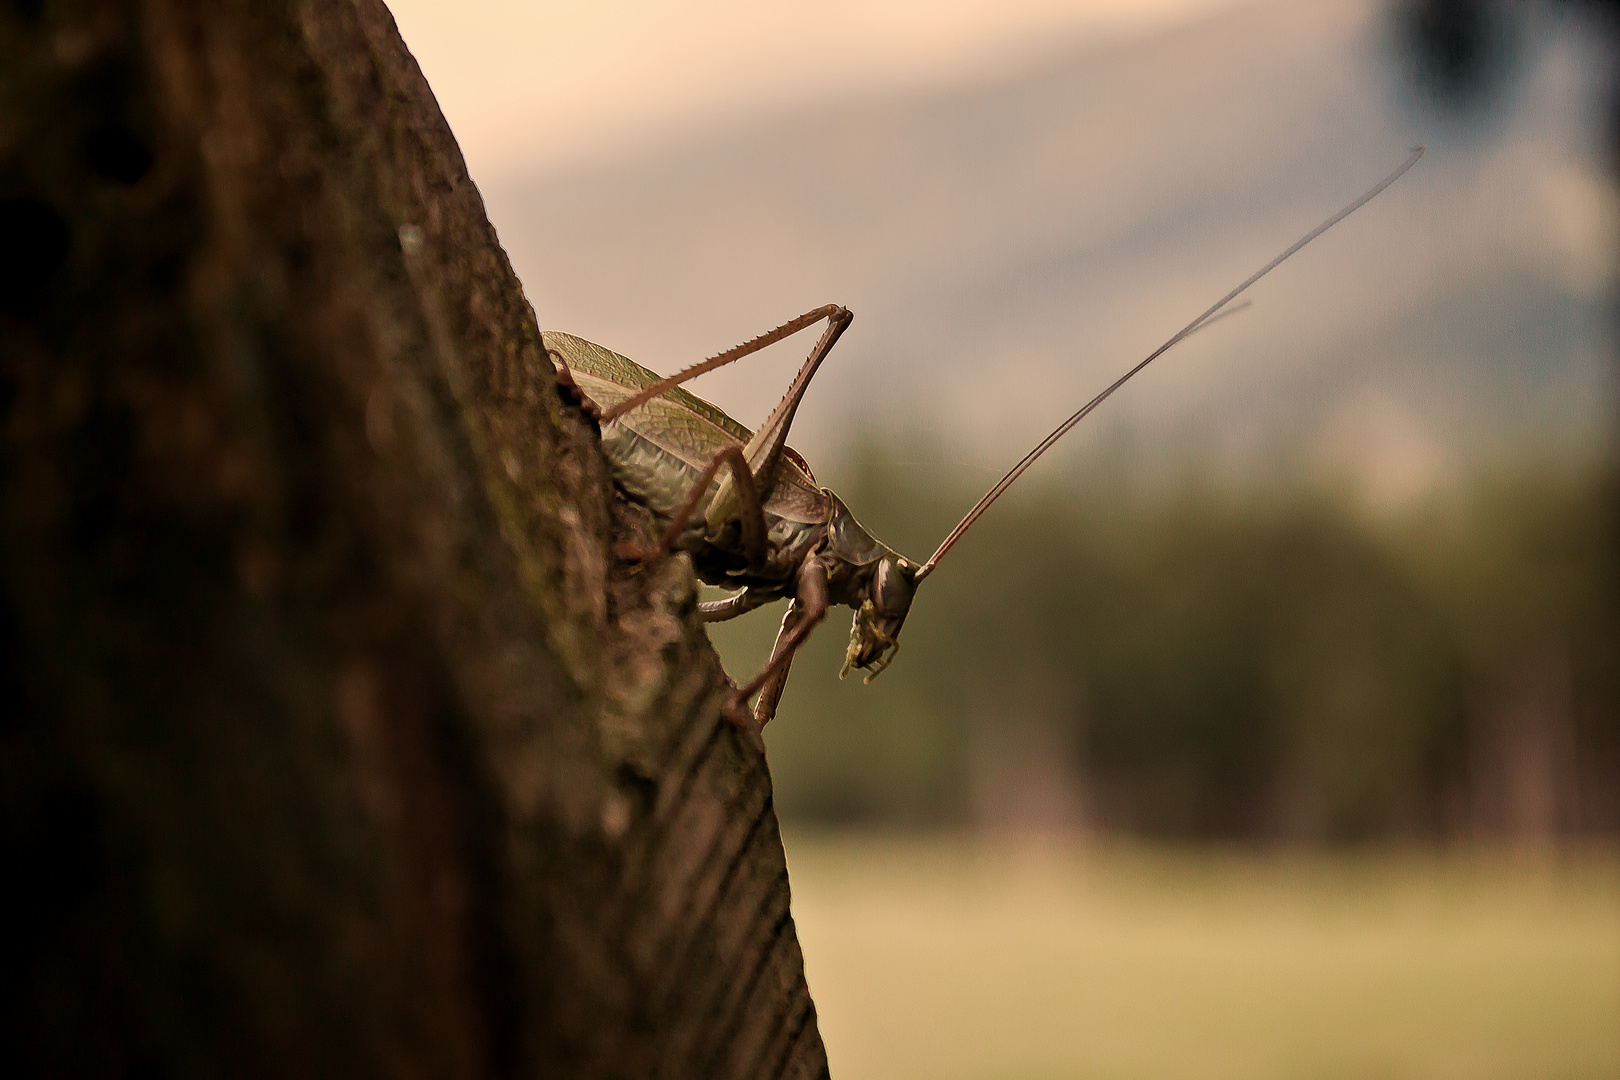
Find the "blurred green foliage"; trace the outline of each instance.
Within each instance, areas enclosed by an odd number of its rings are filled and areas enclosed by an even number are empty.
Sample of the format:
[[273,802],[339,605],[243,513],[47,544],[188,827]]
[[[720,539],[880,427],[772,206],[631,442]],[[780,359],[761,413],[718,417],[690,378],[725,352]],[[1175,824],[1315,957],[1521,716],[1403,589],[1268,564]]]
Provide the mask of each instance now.
[[[895,666],[869,687],[835,681],[844,645],[840,611],[799,655],[781,712],[767,733],[781,814],[790,820],[1089,828],[1160,836],[1335,843],[1398,837],[1527,837],[1620,831],[1620,741],[1613,471],[1561,461],[1491,470],[1400,510],[1371,511],[1344,486],[1309,480],[1221,481],[1195,464],[1150,475],[1111,463],[1052,463],[997,505],[920,590]],[[879,538],[922,559],[979,492],[920,462],[945,460],[930,447],[863,444],[823,475]],[[710,628],[734,675],[753,671],[768,650],[776,622],[764,613]]]

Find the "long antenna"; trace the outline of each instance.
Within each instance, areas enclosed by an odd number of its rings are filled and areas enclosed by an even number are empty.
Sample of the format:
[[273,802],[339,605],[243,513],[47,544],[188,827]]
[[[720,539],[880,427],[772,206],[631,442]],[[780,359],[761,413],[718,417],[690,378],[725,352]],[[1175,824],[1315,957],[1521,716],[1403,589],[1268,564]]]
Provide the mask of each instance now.
[[983,496],[948,535],[914,578],[919,581],[930,573],[943,556],[996,500],[1046,451],[1106,399],[1154,360],[1214,318],[1224,308],[1267,274],[1322,234],[1384,191],[1414,165],[1426,149],[1418,145],[1401,166],[1367,192],[1316,227],[1236,287],[1087,403],[1038,444]]

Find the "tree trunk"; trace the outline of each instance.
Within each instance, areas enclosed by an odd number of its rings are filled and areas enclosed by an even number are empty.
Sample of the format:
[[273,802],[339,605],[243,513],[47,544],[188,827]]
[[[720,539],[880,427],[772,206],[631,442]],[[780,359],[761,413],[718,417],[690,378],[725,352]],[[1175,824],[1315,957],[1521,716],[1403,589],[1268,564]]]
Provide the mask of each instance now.
[[613,561],[611,540],[645,532],[644,512],[614,495],[592,426],[557,394],[536,324],[424,79],[378,0],[14,0],[0,11],[0,581],[0,823],[7,866],[0,962],[5,1045],[37,1075],[669,1076],[821,1076],[827,1069],[788,908],[788,884],[761,743],[718,719],[725,677],[695,618],[695,585],[684,559],[638,569]]

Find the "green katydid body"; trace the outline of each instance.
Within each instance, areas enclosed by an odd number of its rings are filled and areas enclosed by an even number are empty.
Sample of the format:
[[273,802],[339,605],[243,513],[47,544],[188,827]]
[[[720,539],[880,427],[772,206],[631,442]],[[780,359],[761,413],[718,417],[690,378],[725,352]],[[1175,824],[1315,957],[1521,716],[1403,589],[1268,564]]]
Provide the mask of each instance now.
[[[818,486],[802,458],[785,445],[786,434],[812,377],[853,316],[837,304],[816,309],[761,336],[664,379],[620,355],[569,334],[545,332],[543,344],[557,363],[559,382],[573,384],[600,423],[603,447],[621,489],[666,525],[661,543],[654,551],[626,551],[633,558],[654,557],[675,549],[687,553],[703,582],[740,589],[732,597],[698,606],[705,621],[725,620],[777,599],[791,600],[767,668],[738,691],[727,711],[735,723],[745,723],[742,705],[758,691],[753,720],[761,726],[774,715],[794,652],[834,603],[856,610],[843,675],[853,666],[869,670],[868,681],[891,661],[917,585],[995,500],[1062,436],[1158,356],[1217,317],[1232,301],[1294,253],[1389,186],[1419,159],[1421,146],[1396,171],[1273,259],[1074,413],[1021,460],[967,513],[924,564],[916,564],[871,537],[832,491]],[[825,319],[828,326],[781,402],[756,432],[751,432],[712,405],[679,388],[681,382],[734,361]]]
[[[818,621],[828,604],[845,604],[856,611],[845,674],[853,666],[880,672],[897,648],[896,636],[910,607],[916,564],[873,538],[832,491],[817,484],[803,458],[784,443],[797,401],[793,391],[756,435],[710,403],[676,386],[615,417],[612,410],[662,381],[659,375],[608,349],[567,333],[545,332],[544,345],[584,397],[602,414],[602,445],[618,486],[665,525],[677,520],[698,485],[703,485],[696,508],[668,545],[689,555],[698,578],[707,584],[742,590],[726,600],[700,605],[705,621],[729,618],[778,599],[792,599],[773,658],[781,669],[763,682],[753,720],[762,725],[773,716],[791,657],[790,639],[807,615]],[[731,476],[715,482],[712,465],[723,451],[734,447],[746,454],[753,472],[765,538],[763,550],[750,551],[742,535],[740,506],[725,507]],[[794,387],[800,395],[821,355],[814,355]],[[800,598],[806,579],[820,596]]]

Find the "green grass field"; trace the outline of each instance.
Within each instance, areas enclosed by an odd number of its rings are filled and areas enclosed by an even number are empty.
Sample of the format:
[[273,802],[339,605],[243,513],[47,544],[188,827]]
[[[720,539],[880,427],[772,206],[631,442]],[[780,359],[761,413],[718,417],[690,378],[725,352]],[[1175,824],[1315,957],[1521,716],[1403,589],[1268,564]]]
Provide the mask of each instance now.
[[1266,855],[995,838],[907,838],[791,832],[786,837],[795,915],[834,1077],[838,1080],[1110,1078],[1114,1080],[1407,1078],[1609,1080],[1620,1076],[1620,852],[1587,850],[1556,855],[1379,853],[1341,856]]

